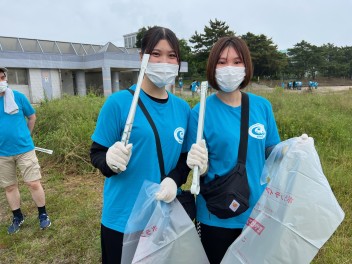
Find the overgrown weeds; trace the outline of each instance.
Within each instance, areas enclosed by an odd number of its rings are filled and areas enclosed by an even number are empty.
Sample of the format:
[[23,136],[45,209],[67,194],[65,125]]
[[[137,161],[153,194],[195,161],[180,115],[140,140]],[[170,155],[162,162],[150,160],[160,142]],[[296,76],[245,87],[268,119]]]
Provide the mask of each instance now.
[[35,145],[43,148],[50,149],[54,151],[52,156],[45,155],[41,155],[44,163],[48,162],[51,166],[58,166],[65,173],[74,173],[81,174],[87,172],[92,172],[93,168],[90,163],[89,154],[89,148],[92,142],[90,138],[94,130],[99,111],[105,99],[102,97],[98,97],[90,93],[89,95],[84,97],[66,96],[62,99],[58,99],[44,102],[37,108],[37,121],[33,136],[35,141]]

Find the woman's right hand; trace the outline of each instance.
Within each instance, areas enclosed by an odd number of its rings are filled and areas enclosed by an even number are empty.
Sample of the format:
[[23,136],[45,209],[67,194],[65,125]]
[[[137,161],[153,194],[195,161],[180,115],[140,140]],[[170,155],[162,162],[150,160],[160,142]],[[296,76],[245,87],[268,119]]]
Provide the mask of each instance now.
[[109,166],[111,170],[117,173],[126,170],[128,162],[129,162],[132,152],[132,145],[131,143],[125,146],[122,142],[118,141],[113,145],[109,148],[106,154],[106,162],[108,166]]
[[204,174],[207,170],[208,166],[208,151],[206,147],[205,141],[204,139],[198,143],[193,144],[187,156],[187,160],[186,162],[189,168],[194,169],[195,166],[198,166],[199,168],[200,175]]

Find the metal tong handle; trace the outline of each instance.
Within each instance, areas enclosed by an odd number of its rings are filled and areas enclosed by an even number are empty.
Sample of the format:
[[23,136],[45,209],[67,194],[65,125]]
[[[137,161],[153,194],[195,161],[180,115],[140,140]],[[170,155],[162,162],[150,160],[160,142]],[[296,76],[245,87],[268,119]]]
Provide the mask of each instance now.
[[[122,136],[121,142],[126,146],[129,142],[130,135],[131,133],[135,115],[137,105],[140,92],[141,86],[147,66],[149,60],[150,54],[144,54],[142,58],[141,67],[141,69],[139,74],[137,83],[136,87],[132,101],[128,115],[124,129]],[[116,169],[119,174],[120,170],[116,167],[114,165],[115,171]]]
[[53,150],[46,149],[38,147],[33,148],[37,151],[44,152],[42,153],[52,154],[53,152]]
[[[203,136],[204,124],[205,110],[206,102],[206,98],[208,86],[208,81],[203,81],[205,82],[201,82],[200,101],[200,107],[198,120],[197,137],[196,142],[198,143],[202,140]],[[198,195],[200,191],[200,176],[199,167],[195,166],[193,170],[193,176],[191,188],[191,193],[194,194]]]
[[121,142],[126,146],[128,144],[131,132],[134,119],[139,96],[142,82],[144,77],[144,75],[149,59],[150,55],[148,54],[144,54],[142,60],[141,64],[141,68],[138,79],[136,87],[133,98],[128,115],[124,129],[122,136]]

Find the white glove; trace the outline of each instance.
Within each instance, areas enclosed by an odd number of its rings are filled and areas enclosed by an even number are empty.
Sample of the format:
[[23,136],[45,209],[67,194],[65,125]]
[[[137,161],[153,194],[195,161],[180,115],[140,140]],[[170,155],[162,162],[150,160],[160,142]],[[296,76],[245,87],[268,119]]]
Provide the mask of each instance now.
[[205,141],[204,139],[199,143],[197,143],[193,144],[189,152],[188,153],[186,162],[189,168],[194,169],[195,166],[198,166],[199,168],[200,175],[204,174],[207,170],[208,164],[208,151],[206,147]]
[[122,142],[118,141],[113,145],[109,148],[106,154],[106,161],[111,170],[117,173],[119,169],[119,171],[125,171],[128,163],[130,159],[132,152],[132,144],[128,144],[126,147]]
[[169,177],[165,177],[160,184],[160,188],[159,192],[155,193],[155,196],[156,200],[160,200],[165,202],[168,203],[172,202],[175,198],[177,193],[177,186],[174,180]]
[[299,138],[301,139],[303,143],[306,142],[304,143],[311,142],[313,144],[314,144],[314,140],[313,138],[308,136],[308,135],[304,133],[305,134],[302,134]]
[[[287,145],[282,146],[280,151],[278,152],[277,153],[276,159],[279,160],[280,160],[285,156],[289,149],[289,145],[285,144]],[[314,140],[306,134],[303,134],[299,137],[297,137],[303,141],[310,140]]]
[[303,134],[299,137],[303,140],[308,140],[309,138],[309,136],[308,135],[304,133],[305,134]]

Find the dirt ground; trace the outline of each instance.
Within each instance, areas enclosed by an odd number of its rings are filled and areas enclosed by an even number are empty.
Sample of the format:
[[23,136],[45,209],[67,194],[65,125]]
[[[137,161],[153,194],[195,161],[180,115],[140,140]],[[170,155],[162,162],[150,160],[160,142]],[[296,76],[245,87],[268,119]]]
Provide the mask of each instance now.
[[[343,91],[352,90],[352,85],[328,86],[328,85],[325,86],[320,86],[319,85],[317,89],[312,89],[313,94],[314,93],[322,93],[339,92]],[[274,91],[275,88],[265,85],[265,83],[261,84],[260,84],[253,82],[246,87],[246,91],[252,91],[265,89],[268,91]],[[177,86],[172,90],[169,91],[172,92],[176,94],[177,95],[181,95],[191,96],[191,92],[188,86],[184,87],[182,91]],[[301,90],[287,90],[289,91],[298,93],[302,92],[306,92],[308,91],[308,87],[304,86]],[[208,90],[209,93],[212,93],[217,92],[213,89]]]
[[[316,89],[312,89],[313,92],[318,93],[340,92],[343,91],[352,90],[352,85],[348,85],[350,86],[318,86],[318,88]],[[274,88],[268,87],[269,86],[253,83],[249,85],[248,88],[251,89],[255,90],[262,89],[274,90]],[[300,90],[290,90],[288,91],[297,92],[306,92],[308,89],[308,87],[302,87],[302,89]]]
[[352,85],[350,86],[325,86],[319,87],[316,89],[314,89],[315,91],[324,93],[329,92],[337,92],[349,90],[352,90]]

